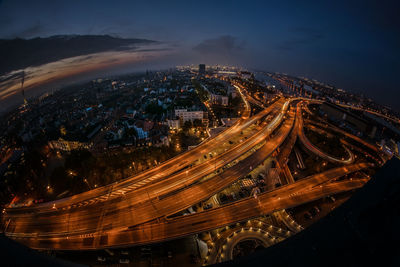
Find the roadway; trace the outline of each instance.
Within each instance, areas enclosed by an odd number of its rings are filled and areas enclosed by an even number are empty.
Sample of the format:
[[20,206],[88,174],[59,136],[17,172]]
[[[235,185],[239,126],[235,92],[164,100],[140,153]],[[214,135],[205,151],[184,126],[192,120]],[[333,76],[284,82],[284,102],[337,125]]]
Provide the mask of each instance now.
[[295,143],[297,139],[298,134],[300,130],[301,124],[300,126],[299,116],[301,116],[301,102],[298,102],[296,108],[296,117],[294,126],[290,134],[281,147],[279,147],[279,152],[276,158],[277,160],[277,164],[280,171],[280,175],[285,183],[291,183],[295,182],[294,177],[293,177],[287,164],[289,156],[293,149]]
[[[97,231],[100,229],[118,229],[143,223],[165,216],[172,215],[214,195],[241,177],[247,174],[252,168],[257,166],[281,144],[285,139],[292,126],[294,118],[293,116],[284,122],[275,135],[259,149],[249,156],[237,164],[227,169],[222,173],[202,182],[196,183],[184,188],[184,190],[174,190],[173,186],[163,195],[153,199],[145,196],[141,201],[136,198],[134,192],[114,201],[108,201],[104,204],[98,205],[97,210],[90,207],[79,209],[75,211],[63,211],[43,214],[39,213],[8,215],[12,220],[13,232],[22,233],[33,232],[45,235],[60,235],[60,233],[74,234],[79,233],[88,233]],[[101,223],[99,226],[99,218],[101,218]],[[237,153],[242,155],[242,150]],[[212,170],[214,166],[211,165]]]
[[[176,214],[202,201],[208,199],[250,172],[274,152],[279,151],[278,162],[285,165],[298,135],[304,135],[300,104],[297,105],[296,112],[288,111],[291,101],[298,100],[280,98],[273,104],[250,118],[250,107],[246,100],[246,114],[235,124],[220,134],[195,148],[172,159],[150,170],[117,183],[60,200],[31,207],[6,209],[2,217],[5,234],[33,248],[42,249],[93,249],[154,243],[206,231],[283,209],[289,208],[333,194],[361,187],[368,180],[364,179],[336,181],[336,179],[350,173],[373,166],[373,164],[359,163],[333,169],[300,180],[260,194],[255,198],[248,198],[202,212],[183,216]],[[269,114],[275,115],[271,121],[262,123],[257,133],[220,154],[203,162],[185,169],[203,156]],[[238,88],[239,92],[244,99],[249,97]]]
[[132,191],[146,184],[160,180],[174,173],[187,167],[205,154],[212,150],[221,143],[230,139],[254,123],[267,115],[274,110],[282,108],[285,104],[285,100],[282,98],[256,115],[250,118],[247,117],[251,110],[247,108],[245,114],[234,125],[208,141],[157,166],[149,170],[124,180],[88,191],[69,197],[54,201],[39,204],[31,207],[11,208],[6,209],[6,213],[21,212],[46,211],[55,211],[55,207],[58,209],[63,209],[79,208],[83,205],[90,205],[95,203],[107,201],[112,198],[119,197],[130,191]]
[[344,192],[362,187],[368,181],[365,179],[334,181],[338,178],[349,173],[364,169],[371,166],[370,164],[361,163],[337,168],[322,173],[311,176],[292,184],[284,186],[274,190],[260,194],[257,199],[252,197],[244,199],[222,206],[201,212],[177,217],[171,219],[159,221],[156,220],[119,231],[107,231],[107,233],[101,233],[82,235],[76,235],[57,237],[43,237],[39,235],[29,238],[29,235],[11,235],[19,241],[31,247],[38,249],[42,249],[50,247],[64,250],[73,249],[96,249],[100,248],[125,246],[133,244],[140,245],[164,241],[186,236],[218,228],[262,215],[270,214],[276,211],[293,207],[322,198],[329,195]]
[[[352,139],[379,154],[381,153],[377,146],[366,141],[360,138],[359,137],[345,131],[329,123],[325,122],[319,118],[317,119],[320,121],[316,121],[306,120],[307,123],[312,124],[326,130],[328,129],[341,134],[348,138]],[[308,106],[308,102],[318,103],[322,103],[322,101],[313,100],[309,100],[305,103],[307,103],[304,107],[306,111],[313,115],[313,113],[309,110]]]
[[354,155],[348,148],[344,146],[345,149],[348,155],[348,158],[341,158],[343,159],[336,158],[326,153],[311,143],[304,133],[304,129],[302,116],[300,112],[300,114],[298,117],[300,124],[299,139],[302,143],[308,150],[321,158],[322,158],[334,163],[345,164],[349,164],[353,163],[355,159]]

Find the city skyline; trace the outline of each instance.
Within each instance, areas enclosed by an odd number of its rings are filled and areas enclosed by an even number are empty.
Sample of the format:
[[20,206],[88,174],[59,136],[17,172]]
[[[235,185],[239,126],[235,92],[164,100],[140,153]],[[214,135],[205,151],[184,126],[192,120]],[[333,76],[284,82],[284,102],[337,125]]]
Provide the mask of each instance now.
[[0,0],[0,226],[1,266],[213,266],[397,266],[398,259],[399,221],[398,205],[400,193],[400,94],[397,77],[400,72],[400,22],[398,2],[358,1],[200,1],[130,1]]
[[[244,71],[233,66],[199,66],[184,66],[162,71],[149,71],[99,79],[68,87],[30,99],[3,116],[0,124],[1,138],[0,192],[2,207],[0,225],[5,237],[35,250],[50,251],[58,258],[90,265],[106,263],[134,264],[159,261],[168,266],[185,265],[196,266],[227,262],[231,264],[262,248],[275,247],[282,241],[315,228],[313,224],[354,198],[355,191],[377,180],[375,176],[389,162],[395,165],[400,150],[398,117],[372,101],[315,81],[274,73]],[[12,262],[22,262],[14,257]]]

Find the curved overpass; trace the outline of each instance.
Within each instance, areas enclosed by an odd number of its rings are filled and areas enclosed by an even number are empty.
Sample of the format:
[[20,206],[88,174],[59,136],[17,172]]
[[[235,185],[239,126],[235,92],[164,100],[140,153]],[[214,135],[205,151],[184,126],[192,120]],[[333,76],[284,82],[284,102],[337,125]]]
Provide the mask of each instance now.
[[303,145],[311,152],[322,158],[334,163],[346,164],[350,164],[353,163],[355,158],[353,153],[345,146],[343,146],[348,154],[348,158],[346,159],[339,159],[332,156],[324,152],[310,142],[308,138],[306,136],[304,132],[304,126],[302,117],[301,112],[298,118],[299,118],[300,123],[299,130],[300,128],[299,134],[299,138]]

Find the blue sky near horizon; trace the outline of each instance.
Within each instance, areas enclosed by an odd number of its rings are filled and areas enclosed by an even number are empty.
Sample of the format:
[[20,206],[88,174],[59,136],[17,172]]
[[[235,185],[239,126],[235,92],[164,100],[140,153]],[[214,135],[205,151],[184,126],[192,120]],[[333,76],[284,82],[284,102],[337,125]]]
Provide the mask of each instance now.
[[107,34],[127,38],[145,38],[163,42],[175,47],[177,52],[166,59],[165,64],[196,63],[201,61],[207,64],[222,63],[240,65],[247,67],[281,72],[313,78],[335,85],[340,88],[366,94],[381,103],[400,109],[397,101],[400,97],[397,78],[400,72],[400,7],[399,1],[225,1],[116,1],[32,1],[0,1],[0,38],[33,38],[39,36],[43,37],[62,34]]

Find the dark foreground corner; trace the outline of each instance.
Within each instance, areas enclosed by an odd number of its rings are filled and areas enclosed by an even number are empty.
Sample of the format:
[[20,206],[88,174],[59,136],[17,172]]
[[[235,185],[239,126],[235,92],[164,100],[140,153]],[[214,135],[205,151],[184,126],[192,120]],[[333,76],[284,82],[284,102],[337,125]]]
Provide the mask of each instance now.
[[400,160],[394,158],[384,165],[365,186],[357,191],[350,199],[323,219],[296,235],[274,246],[233,261],[222,263],[217,266],[310,266],[400,266]]
[[69,267],[81,267],[86,265],[76,264],[52,257],[38,252],[22,245],[4,236],[4,234],[0,234],[0,266],[4,267],[13,266],[31,266],[48,267],[52,266]]

